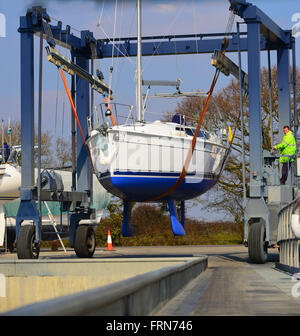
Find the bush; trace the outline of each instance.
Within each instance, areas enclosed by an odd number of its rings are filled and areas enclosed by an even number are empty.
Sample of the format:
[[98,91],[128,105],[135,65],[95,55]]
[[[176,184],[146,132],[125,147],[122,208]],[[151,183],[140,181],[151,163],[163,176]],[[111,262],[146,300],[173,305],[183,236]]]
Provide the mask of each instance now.
[[97,246],[107,246],[107,231],[110,230],[114,246],[159,246],[182,245],[201,245],[238,244],[243,242],[243,230],[241,226],[233,222],[224,222],[220,221],[214,222],[207,222],[186,218],[185,223],[186,236],[174,236],[172,229],[169,215],[162,210],[153,205],[143,204],[134,207],[132,211],[132,221],[135,231],[135,236],[131,237],[123,237],[121,233],[122,219],[122,204],[118,202],[116,203],[111,203],[108,208],[109,212],[109,216],[102,219],[96,232]]

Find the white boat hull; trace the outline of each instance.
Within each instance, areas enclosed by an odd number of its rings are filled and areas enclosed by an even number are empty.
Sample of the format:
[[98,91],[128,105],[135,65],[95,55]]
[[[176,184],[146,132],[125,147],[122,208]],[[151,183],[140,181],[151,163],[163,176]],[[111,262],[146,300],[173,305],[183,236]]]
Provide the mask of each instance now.
[[[95,130],[88,141],[94,166],[99,180],[105,189],[114,195],[128,201],[147,201],[164,193],[175,184],[183,168],[187,154],[190,148],[192,136],[187,136],[185,132],[176,130],[176,124],[153,123],[145,126],[121,126],[110,129],[106,138]],[[195,149],[183,182],[167,197],[177,200],[187,200],[198,196],[204,193],[215,185],[223,167],[227,152],[227,148],[219,142],[213,141],[200,136],[196,142]]]

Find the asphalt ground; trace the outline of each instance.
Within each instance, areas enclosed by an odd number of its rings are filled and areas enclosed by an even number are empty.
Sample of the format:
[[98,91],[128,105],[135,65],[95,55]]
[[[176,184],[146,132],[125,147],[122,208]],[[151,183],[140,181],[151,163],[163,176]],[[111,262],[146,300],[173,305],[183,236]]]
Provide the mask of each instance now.
[[[252,264],[248,256],[248,250],[242,245],[230,245],[218,246],[212,245],[210,246],[170,246],[128,247],[114,247],[114,251],[107,251],[105,247],[96,249],[93,258],[131,258],[180,257],[208,255],[208,267],[206,271],[188,283],[181,292],[156,313],[156,316],[254,316],[300,315],[300,282],[291,275],[275,269],[275,263],[278,259],[278,249],[270,249],[268,262],[261,265]],[[46,259],[77,258],[74,251],[69,248],[65,254],[61,249],[55,253],[45,249],[40,252],[40,259]],[[17,259],[16,253],[0,254],[0,260]]]
[[174,298],[155,315],[166,316],[259,316],[287,316],[300,315],[300,283],[293,275],[280,271],[275,268],[275,263],[279,257],[277,249],[269,249],[269,255],[268,262],[260,265],[251,263],[248,256],[248,252],[246,248],[242,246],[215,247],[211,246],[199,247],[199,252],[204,253],[208,255],[208,267],[206,271],[192,281]]

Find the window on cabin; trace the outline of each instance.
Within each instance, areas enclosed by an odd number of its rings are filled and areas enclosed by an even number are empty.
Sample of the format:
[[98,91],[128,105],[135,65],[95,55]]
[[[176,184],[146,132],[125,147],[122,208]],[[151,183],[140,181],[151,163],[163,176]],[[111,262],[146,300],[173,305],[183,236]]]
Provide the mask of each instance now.
[[[185,131],[187,135],[194,136],[194,130],[191,129],[186,127],[176,127],[176,130]],[[204,138],[208,138],[206,133],[200,130],[197,137]]]

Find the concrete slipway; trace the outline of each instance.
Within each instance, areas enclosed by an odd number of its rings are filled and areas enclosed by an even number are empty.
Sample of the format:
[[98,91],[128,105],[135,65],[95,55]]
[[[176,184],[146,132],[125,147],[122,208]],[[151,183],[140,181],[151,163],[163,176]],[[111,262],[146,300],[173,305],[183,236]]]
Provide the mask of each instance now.
[[[147,315],[153,313],[171,298],[191,280],[207,268],[207,256],[191,257],[121,258],[103,258],[81,259],[63,255],[60,259],[58,255],[53,259],[48,257],[37,260],[22,260],[3,258],[0,263],[0,273],[4,275],[5,297],[0,298],[0,310],[4,312],[12,309],[19,308],[6,314],[19,315],[136,315]],[[39,302],[50,299],[53,301],[41,303]],[[31,306],[20,307],[31,304]]]
[[[22,262],[16,260],[14,255],[1,255],[0,260],[0,273],[5,274],[7,298],[0,298],[1,311],[5,315],[125,315],[170,315],[192,316],[211,315],[300,315],[300,283],[291,275],[275,269],[275,262],[279,257],[276,249],[270,251],[270,261],[262,265],[251,264],[245,246],[190,246],[117,248],[113,253],[98,249],[93,259],[85,260],[77,259],[71,251],[65,256],[62,252],[56,253],[42,252],[39,260]],[[42,302],[25,305],[39,300],[47,300]],[[29,276],[25,271],[26,267],[31,270]],[[10,302],[15,301],[15,306]],[[9,293],[13,288],[13,294]],[[6,309],[18,308],[13,310]]]

